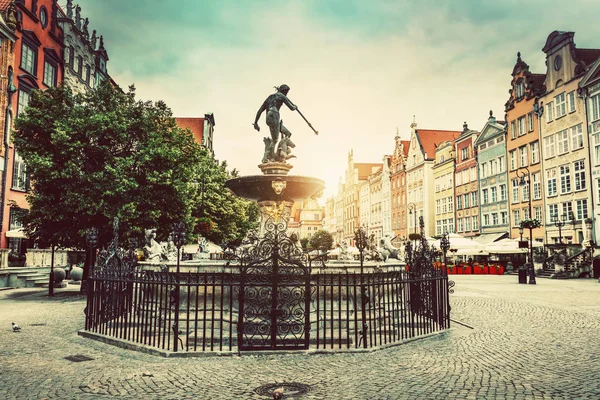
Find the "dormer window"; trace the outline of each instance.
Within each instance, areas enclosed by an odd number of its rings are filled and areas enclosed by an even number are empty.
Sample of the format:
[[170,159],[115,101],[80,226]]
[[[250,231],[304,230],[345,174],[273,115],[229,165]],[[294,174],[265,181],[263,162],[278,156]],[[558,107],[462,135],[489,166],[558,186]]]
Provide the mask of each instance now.
[[522,80],[516,83],[516,98],[519,99],[523,98],[525,90],[524,82]]

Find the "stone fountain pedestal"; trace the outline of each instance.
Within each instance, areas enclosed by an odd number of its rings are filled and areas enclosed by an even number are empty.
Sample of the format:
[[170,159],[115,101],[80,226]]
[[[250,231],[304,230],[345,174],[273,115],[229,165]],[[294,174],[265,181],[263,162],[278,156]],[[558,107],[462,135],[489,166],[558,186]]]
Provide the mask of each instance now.
[[292,207],[295,201],[299,201],[320,196],[325,186],[324,181],[316,178],[301,176],[287,175],[293,166],[285,162],[271,162],[258,165],[264,175],[244,176],[228,180],[225,185],[237,195],[243,198],[257,202],[261,212],[261,220],[260,237],[265,233],[265,224],[270,220],[278,224],[283,223],[287,226]]

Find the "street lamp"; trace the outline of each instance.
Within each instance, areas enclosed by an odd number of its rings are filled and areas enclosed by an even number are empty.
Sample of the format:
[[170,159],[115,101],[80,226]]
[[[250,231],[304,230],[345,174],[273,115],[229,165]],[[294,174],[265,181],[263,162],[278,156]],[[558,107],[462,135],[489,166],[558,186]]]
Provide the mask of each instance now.
[[[516,171],[516,175],[519,180],[519,185],[522,186],[527,185],[528,191],[528,195],[529,217],[530,223],[528,227],[530,235],[529,236],[529,263],[528,270],[530,279],[528,284],[536,284],[534,267],[533,266],[533,237],[532,239],[533,224],[531,223],[533,219],[531,197],[532,197],[531,188],[531,175],[529,170],[525,165]],[[522,232],[523,226],[522,224],[519,232]],[[524,169],[527,172],[520,171]]]
[[448,233],[444,233],[440,241],[440,249],[442,250],[444,259],[444,268],[447,273],[447,253],[450,248],[450,243],[448,235]]
[[523,226],[519,226],[520,241],[524,240],[523,239],[523,233],[524,229]]
[[557,215],[554,215],[553,217],[553,221],[554,225],[558,228],[559,232],[559,244],[563,245],[562,244],[562,232],[561,230],[564,225],[565,225],[566,221],[566,214],[564,214],[560,217],[562,218],[559,220]]
[[407,204],[407,207],[409,211],[409,214],[412,215],[414,214],[414,232],[416,235],[417,231],[417,222],[416,207],[415,203],[412,202]]

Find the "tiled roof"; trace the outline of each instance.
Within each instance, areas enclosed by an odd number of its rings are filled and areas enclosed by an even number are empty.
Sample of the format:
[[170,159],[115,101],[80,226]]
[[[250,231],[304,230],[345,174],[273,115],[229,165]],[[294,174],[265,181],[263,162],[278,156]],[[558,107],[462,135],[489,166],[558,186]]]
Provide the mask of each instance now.
[[182,129],[189,128],[192,132],[196,141],[201,144],[202,142],[204,130],[204,118],[198,117],[176,117],[175,120],[177,125]]
[[600,57],[600,49],[575,49],[575,53],[578,60],[583,62],[586,66],[590,65]]
[[410,145],[410,141],[408,140],[402,140],[401,142],[403,145],[404,156],[407,157],[408,155],[409,147]]
[[540,89],[544,84],[546,78],[546,74],[541,74],[531,73],[530,78],[533,84],[534,89]]
[[462,132],[460,131],[432,130],[421,129],[417,129],[416,133],[419,139],[419,141],[426,155],[426,159],[434,159],[435,157],[436,146],[441,143],[445,141],[451,141],[458,137]]
[[8,7],[12,1],[13,0],[0,0],[0,11],[5,11]]

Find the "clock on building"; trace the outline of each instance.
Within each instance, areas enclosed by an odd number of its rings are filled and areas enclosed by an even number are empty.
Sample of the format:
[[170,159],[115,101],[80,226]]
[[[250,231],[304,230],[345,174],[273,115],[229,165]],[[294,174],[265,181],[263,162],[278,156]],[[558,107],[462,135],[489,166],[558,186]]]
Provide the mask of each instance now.
[[562,65],[562,57],[559,55],[557,55],[554,59],[554,69],[557,71],[559,71]]

